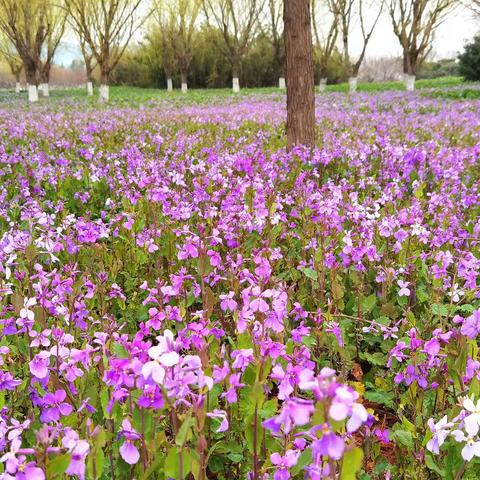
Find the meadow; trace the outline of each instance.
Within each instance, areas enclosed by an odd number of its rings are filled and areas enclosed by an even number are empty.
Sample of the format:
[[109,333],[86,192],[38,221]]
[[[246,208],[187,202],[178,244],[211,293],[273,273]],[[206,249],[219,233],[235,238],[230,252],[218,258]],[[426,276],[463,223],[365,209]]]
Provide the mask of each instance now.
[[30,108],[22,96],[0,95],[0,468],[0,480],[245,479],[253,480],[322,479],[475,479],[480,465],[480,362],[478,350],[480,327],[480,103],[475,85],[463,87],[455,78],[426,83],[415,93],[361,86],[355,96],[336,91],[316,96],[317,149],[285,151],[285,97],[278,91],[247,91],[238,96],[216,91],[174,93],[112,87],[112,105],[99,107],[81,91],[52,90],[52,97]]

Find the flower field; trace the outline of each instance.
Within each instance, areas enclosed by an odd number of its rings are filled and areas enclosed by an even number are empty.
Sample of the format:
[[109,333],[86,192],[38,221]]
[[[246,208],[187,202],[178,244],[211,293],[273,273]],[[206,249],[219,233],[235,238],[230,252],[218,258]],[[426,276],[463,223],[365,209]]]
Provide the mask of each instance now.
[[0,107],[0,467],[0,479],[40,480],[207,479],[437,479],[480,478],[480,364],[477,341],[480,330],[480,100],[456,101],[397,91],[349,96],[334,93],[317,98],[318,150],[285,152],[284,137],[285,99],[275,94],[189,104],[160,101],[101,109],[62,100],[30,109],[14,102]]

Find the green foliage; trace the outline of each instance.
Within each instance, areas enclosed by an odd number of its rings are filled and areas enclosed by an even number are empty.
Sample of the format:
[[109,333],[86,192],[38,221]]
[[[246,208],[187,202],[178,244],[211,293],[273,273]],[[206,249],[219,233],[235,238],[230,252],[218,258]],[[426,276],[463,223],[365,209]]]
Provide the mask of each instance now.
[[476,35],[473,40],[473,41],[465,45],[464,51],[458,56],[459,62],[459,72],[466,80],[475,81],[480,80],[480,35]]

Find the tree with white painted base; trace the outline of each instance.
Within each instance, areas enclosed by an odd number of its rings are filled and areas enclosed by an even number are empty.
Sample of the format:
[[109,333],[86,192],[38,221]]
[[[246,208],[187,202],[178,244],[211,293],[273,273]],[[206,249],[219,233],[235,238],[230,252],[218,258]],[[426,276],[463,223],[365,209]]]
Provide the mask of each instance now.
[[253,40],[259,29],[259,17],[265,4],[265,0],[203,0],[203,9],[208,23],[221,31],[221,41],[216,42],[217,46],[229,63],[232,71],[232,88],[235,93],[240,92],[240,80],[241,62],[250,49]]
[[[344,65],[348,75],[349,89],[350,93],[356,93],[358,82],[358,74],[366,53],[367,46],[376,27],[384,6],[385,0],[329,0],[331,10],[338,22],[342,41]],[[361,50],[356,60],[352,61],[350,53],[351,29],[353,23],[359,23],[362,37]],[[366,25],[366,14],[365,10],[377,12],[369,26]]]
[[0,30],[0,59],[4,60],[8,64],[11,73],[15,79],[15,91],[17,94],[21,92],[21,86],[20,79],[21,73],[23,69],[23,63],[10,39],[2,32]]
[[66,11],[62,6],[60,1],[56,2],[47,2],[45,9],[45,22],[47,26],[47,33],[38,68],[38,75],[40,84],[39,89],[44,97],[49,97],[49,84],[51,68],[55,53],[65,32],[66,22]]
[[285,71],[285,51],[283,35],[283,0],[268,0],[268,5],[267,13],[269,21],[268,24],[268,37],[271,43],[273,54],[273,66],[272,64],[274,75],[279,79],[278,84],[280,89],[284,90],[286,88]]
[[14,47],[23,64],[27,84],[29,85],[28,90],[28,98],[30,102],[34,102],[38,101],[37,76],[41,58],[42,49],[48,34],[48,26],[46,23],[46,12],[45,14],[46,2],[43,0],[0,0],[0,29]]
[[[328,3],[324,1],[311,0],[311,13],[313,30],[315,43],[314,52],[318,66],[320,80],[319,83],[319,92],[325,92],[328,80],[327,75],[329,62],[332,56],[335,51],[338,34],[338,22],[336,16],[333,15]],[[322,24],[320,28],[318,19],[322,18]],[[321,36],[320,32],[326,32],[326,35]]]
[[412,91],[415,87],[415,78],[418,69],[431,52],[435,31],[453,9],[460,4],[459,0],[388,0],[389,12],[394,32],[402,48],[404,81],[407,90]]
[[140,8],[144,0],[67,0],[66,7],[70,22],[75,25],[75,30],[82,36],[92,53],[100,69],[100,102],[109,102],[109,86],[111,74],[121,58],[129,42],[145,18],[140,13]]

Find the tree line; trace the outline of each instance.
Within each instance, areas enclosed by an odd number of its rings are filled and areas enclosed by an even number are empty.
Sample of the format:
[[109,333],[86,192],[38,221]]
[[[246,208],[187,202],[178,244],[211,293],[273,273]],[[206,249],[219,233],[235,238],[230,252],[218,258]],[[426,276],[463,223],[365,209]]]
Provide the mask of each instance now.
[[[229,81],[234,92],[240,90],[242,78],[250,78],[249,84],[264,86],[274,81],[281,88],[285,88],[285,38],[284,34],[285,6],[283,0],[0,0],[0,52],[18,81],[23,69],[28,85],[29,99],[36,102],[39,90],[48,97],[49,74],[56,50],[66,31],[74,32],[83,56],[87,94],[92,95],[94,74],[98,72],[101,101],[107,101],[111,82],[151,84],[171,90],[176,82],[187,93],[189,84],[196,86],[220,86]],[[381,17],[387,16],[402,49],[403,69],[408,89],[413,89],[415,76],[430,53],[436,29],[459,4],[461,0],[306,0],[310,35],[307,40],[312,47],[314,80],[322,90],[328,82],[348,77],[351,91],[355,91],[360,68],[365,58],[372,35]],[[357,55],[352,54],[352,31],[360,31],[360,40],[355,38]]]

